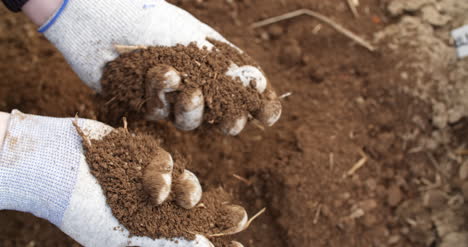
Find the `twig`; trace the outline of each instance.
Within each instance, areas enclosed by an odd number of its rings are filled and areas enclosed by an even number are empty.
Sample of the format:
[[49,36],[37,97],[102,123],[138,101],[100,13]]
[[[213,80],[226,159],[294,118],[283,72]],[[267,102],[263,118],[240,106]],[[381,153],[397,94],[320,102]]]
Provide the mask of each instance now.
[[114,44],[114,48],[119,54],[123,54],[131,52],[138,49],[145,49],[148,47],[146,46],[138,46],[120,45],[116,44],[115,46]]
[[440,166],[439,162],[436,159],[432,153],[426,152],[426,155],[434,167],[436,171],[440,173],[441,176],[445,179],[449,179],[447,175],[445,173]]
[[344,178],[352,175],[361,168],[367,163],[368,159],[367,155],[361,150],[359,150],[360,153],[362,157],[358,162],[354,164],[352,168],[344,175]]
[[77,118],[78,120],[78,116],[76,114],[75,118],[76,119],[72,121],[72,123],[78,133],[87,144],[90,148],[92,145],[92,144],[89,138],[88,137],[79,126],[78,123]]
[[321,212],[322,205],[320,204],[319,204],[316,211],[313,221],[313,224],[317,224],[320,216]]
[[405,219],[408,224],[412,226],[416,226],[417,224],[416,220],[409,218],[407,218]]
[[322,24],[318,24],[313,28],[312,32],[313,34],[317,34],[321,29],[322,28]]
[[117,99],[117,96],[115,96],[113,97],[104,104],[107,105],[108,105],[113,102],[113,101]]
[[257,28],[272,24],[278,22],[289,19],[297,17],[303,15],[307,15],[313,17],[326,24],[330,26],[336,30],[369,50],[369,51],[373,52],[377,49],[362,38],[358,36],[349,30],[325,16],[311,10],[307,9],[301,9],[294,11],[281,15],[263,20],[255,23],[250,26],[253,28]]
[[329,153],[329,163],[330,169],[333,169],[335,161],[334,163],[334,153],[332,152],[333,153]]
[[455,154],[460,155],[468,155],[468,149],[464,149],[466,150],[459,150],[455,151]]
[[123,127],[128,134],[128,125],[127,118],[125,117],[122,118],[123,122]]
[[286,92],[288,93],[285,93],[278,97],[279,99],[283,99],[288,97],[292,95],[294,93],[290,92]]
[[352,13],[355,18],[359,17],[359,13],[358,13],[356,8],[356,4],[354,0],[347,0],[347,3]]
[[259,211],[259,212],[249,219],[244,228],[242,231],[246,230],[254,220],[264,213],[266,210],[266,208],[263,208],[263,209]]
[[233,177],[243,182],[247,185],[250,186],[252,183],[247,179],[236,174],[232,174]]
[[417,190],[422,191],[427,191],[438,188],[442,186],[442,181],[440,176],[441,175],[436,173],[435,178],[435,182],[433,183],[424,178],[421,179],[424,184],[427,186],[421,187]]
[[218,237],[230,235],[236,234],[238,233],[246,230],[254,220],[266,211],[266,208],[264,208],[261,210],[247,221],[247,222],[241,230],[234,232],[227,232],[215,234],[207,235],[205,236],[209,237]]
[[263,131],[265,131],[265,127],[262,125],[260,121],[256,119],[249,113],[248,116],[249,119],[254,126]]

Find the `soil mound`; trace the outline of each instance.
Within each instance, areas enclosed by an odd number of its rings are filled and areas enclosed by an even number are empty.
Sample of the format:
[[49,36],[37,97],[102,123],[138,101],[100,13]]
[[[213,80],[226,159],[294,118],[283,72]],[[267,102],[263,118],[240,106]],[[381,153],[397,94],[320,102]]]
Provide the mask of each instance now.
[[212,51],[205,49],[200,49],[193,43],[187,46],[178,45],[174,47],[150,47],[123,54],[115,60],[108,63],[103,73],[102,84],[107,102],[105,111],[110,113],[111,118],[117,119],[129,113],[135,113],[147,112],[157,106],[152,92],[153,88],[146,86],[149,82],[148,75],[155,68],[162,65],[167,65],[172,67],[180,73],[182,83],[175,93],[167,93],[168,101],[173,104],[181,100],[177,98],[201,88],[205,100],[204,121],[211,124],[217,124],[222,122],[237,119],[247,112],[254,114],[262,108],[262,96],[252,86],[244,87],[241,81],[226,75],[226,73],[233,62],[239,66],[256,64],[248,56],[241,53],[229,45],[218,41],[210,40],[215,46]]
[[[205,193],[199,205],[189,210],[182,208],[175,203],[175,196],[171,195],[168,201],[159,206],[154,204],[150,195],[145,188],[144,177],[148,167],[151,163],[162,151],[157,140],[150,136],[141,134],[133,135],[123,128],[115,130],[101,140],[83,141],[86,152],[86,158],[92,173],[97,179],[103,189],[107,199],[107,203],[111,207],[113,215],[127,228],[132,235],[141,236],[147,236],[153,238],[174,238],[183,237],[187,239],[194,239],[194,233],[199,233],[203,235],[210,235],[224,232],[237,224],[232,217],[232,213],[226,206],[231,200],[231,196],[221,189],[216,189]],[[174,155],[173,182],[181,175],[187,162],[181,155]],[[224,241],[217,240],[221,243],[228,243]]]

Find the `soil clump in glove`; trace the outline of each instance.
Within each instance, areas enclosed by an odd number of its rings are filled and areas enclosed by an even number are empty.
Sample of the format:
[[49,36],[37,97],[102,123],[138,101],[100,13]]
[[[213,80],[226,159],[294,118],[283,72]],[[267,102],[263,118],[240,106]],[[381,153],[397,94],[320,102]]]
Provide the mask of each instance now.
[[[187,46],[179,45],[172,47],[149,47],[122,54],[116,59],[108,63],[104,70],[103,76],[101,81],[107,102],[105,111],[112,115],[111,118],[115,119],[130,113],[147,113],[156,107],[163,108],[165,98],[161,99],[161,92],[165,90],[165,94],[170,105],[175,107],[176,115],[179,108],[191,109],[191,102],[187,102],[191,95],[198,93],[204,98],[203,123],[220,124],[236,120],[248,113],[254,116],[261,110],[263,105],[262,101],[267,95],[258,93],[254,80],[248,85],[244,85],[239,78],[226,75],[233,63],[239,66],[249,65],[258,66],[251,58],[226,43],[210,40],[215,46],[212,50],[198,48],[196,44],[192,43]],[[174,88],[167,85],[156,86],[151,85],[151,81],[164,81],[163,75],[172,68],[181,78],[181,83]],[[173,114],[170,118],[174,118]]]
[[[147,236],[153,238],[164,238],[171,239],[183,237],[192,241],[197,233],[209,237],[214,234],[222,233],[236,226],[241,220],[242,214],[236,214],[235,206],[230,206],[231,196],[222,190],[218,189],[206,192],[198,205],[190,209],[183,208],[177,201],[178,194],[183,193],[184,185],[179,183],[188,160],[179,154],[174,155],[172,173],[172,190],[167,200],[160,205],[156,205],[150,187],[158,184],[157,178],[152,185],[147,176],[155,178],[155,170],[152,166],[160,161],[164,156],[157,140],[150,136],[142,134],[130,134],[126,128],[118,128],[100,140],[88,140],[86,136],[82,135],[86,159],[90,167],[91,172],[97,179],[103,190],[113,214],[123,226],[127,228],[132,236]],[[228,237],[223,237],[210,240],[218,246],[229,246]],[[164,171],[164,167],[159,171]]]

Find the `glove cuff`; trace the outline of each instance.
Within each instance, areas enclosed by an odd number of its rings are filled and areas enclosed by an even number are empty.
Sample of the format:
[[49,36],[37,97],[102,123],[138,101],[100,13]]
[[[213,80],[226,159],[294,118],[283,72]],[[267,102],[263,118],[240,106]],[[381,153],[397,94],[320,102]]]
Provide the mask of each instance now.
[[24,114],[15,110],[11,113],[10,121],[3,147],[0,153],[0,210],[4,209],[28,212],[47,220],[60,227],[65,210],[68,208],[71,195],[74,189],[82,152],[81,138],[77,133],[72,123],[72,119],[62,119],[36,116]]
[[61,5],[53,15],[53,16],[48,19],[38,30],[41,33],[45,32],[50,27],[53,25],[62,13],[66,7],[69,1],[70,0],[63,0],[62,4]]

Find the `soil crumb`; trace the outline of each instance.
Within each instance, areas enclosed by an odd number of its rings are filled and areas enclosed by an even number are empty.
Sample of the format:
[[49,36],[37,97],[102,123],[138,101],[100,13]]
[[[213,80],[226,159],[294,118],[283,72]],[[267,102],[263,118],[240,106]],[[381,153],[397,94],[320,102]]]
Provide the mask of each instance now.
[[[147,85],[148,72],[157,66],[168,65],[180,72],[182,83],[176,92],[166,94],[171,105],[177,102],[177,96],[201,88],[205,100],[204,117],[204,123],[217,124],[226,121],[237,119],[248,112],[254,115],[262,108],[262,96],[252,86],[244,87],[238,77],[234,79],[226,74],[233,61],[237,66],[250,65],[256,66],[255,62],[249,57],[227,44],[213,40],[208,40],[216,46],[210,51],[205,48],[201,49],[193,42],[187,46],[179,45],[172,47],[165,47],[157,46],[136,50],[132,52],[123,54],[113,61],[109,62],[105,68],[101,82],[105,93],[104,97],[107,101],[104,111],[109,112],[111,121],[132,113],[144,113],[153,107],[149,102],[154,102],[153,95]],[[251,85],[255,85],[254,81]]]
[[[231,200],[231,196],[222,189],[214,189],[205,193],[199,205],[189,211],[180,207],[174,202],[175,195],[171,195],[167,201],[161,205],[157,206],[153,204],[150,195],[144,190],[143,181],[145,169],[161,150],[158,140],[148,135],[140,134],[132,134],[123,128],[115,130],[101,140],[92,140],[83,142],[86,152],[86,158],[92,173],[97,179],[104,191],[108,204],[111,208],[114,215],[122,225],[126,227],[133,236],[147,236],[153,238],[165,238],[170,239],[182,237],[189,240],[194,240],[194,233],[205,235],[210,235],[223,232],[235,225],[234,220],[226,206]],[[181,154],[175,154],[174,158],[173,181],[176,182],[178,177],[183,171],[187,161]],[[215,239],[222,246],[227,242],[223,239]]]

